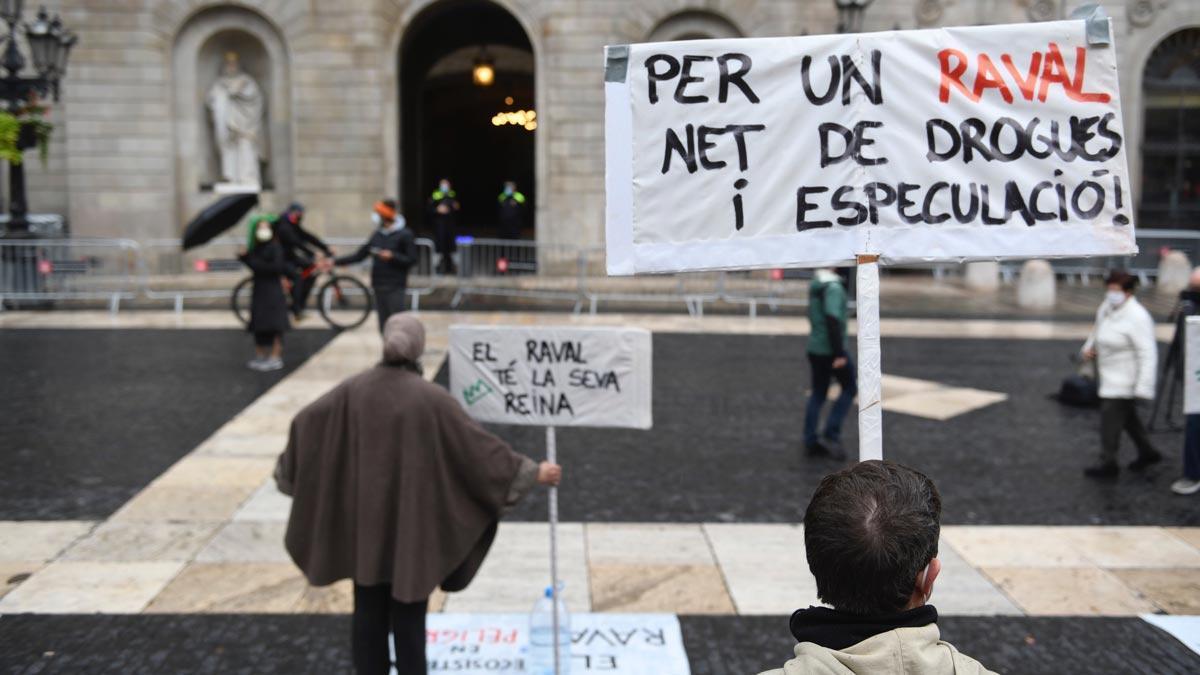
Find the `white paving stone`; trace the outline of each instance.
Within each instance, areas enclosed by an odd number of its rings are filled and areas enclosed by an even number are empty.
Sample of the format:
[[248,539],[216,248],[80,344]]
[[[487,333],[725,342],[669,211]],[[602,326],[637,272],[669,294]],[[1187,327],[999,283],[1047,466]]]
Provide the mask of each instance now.
[[797,608],[820,604],[817,598],[815,581],[808,569],[803,539],[803,530],[799,525],[777,524],[704,524],[704,529],[710,541],[738,614],[789,614]]
[[196,558],[197,562],[243,562],[248,563],[287,562],[291,560],[284,547],[283,541],[286,523],[279,521],[237,521],[226,524],[200,552]]
[[970,566],[944,538],[939,545],[939,558],[942,567],[930,601],[942,615],[974,615],[981,616],[1004,615],[1021,615],[1022,611],[983,574]]
[[[549,547],[549,526],[541,523],[501,523],[497,538],[478,575],[464,592],[448,594],[444,611],[465,612],[528,612],[550,582]],[[559,577],[565,584],[564,598],[571,612],[591,611],[589,580],[586,563],[583,524],[566,522],[558,527]]]
[[91,531],[97,524],[92,521],[0,521],[0,562],[50,561],[56,557],[71,544]]
[[289,517],[292,499],[279,491],[274,479],[268,479],[241,507],[234,515],[233,521],[281,521],[286,522]]
[[0,600],[0,614],[18,613],[71,614],[103,613],[110,614],[137,613],[143,610],[149,603],[183,567],[183,562],[117,562],[57,561],[40,570]]

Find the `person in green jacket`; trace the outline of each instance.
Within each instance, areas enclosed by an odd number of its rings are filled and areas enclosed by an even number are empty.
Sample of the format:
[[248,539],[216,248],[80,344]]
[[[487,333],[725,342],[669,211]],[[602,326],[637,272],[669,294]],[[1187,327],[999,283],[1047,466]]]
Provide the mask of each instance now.
[[[807,351],[811,372],[811,392],[807,405],[804,427],[804,441],[807,452],[812,455],[824,455],[838,460],[846,458],[840,442],[841,427],[857,393],[854,365],[846,351],[848,309],[847,292],[840,276],[833,269],[817,269],[810,285],[808,313],[811,325]],[[832,379],[839,383],[841,391],[827,418],[822,432],[818,435],[821,415]]]

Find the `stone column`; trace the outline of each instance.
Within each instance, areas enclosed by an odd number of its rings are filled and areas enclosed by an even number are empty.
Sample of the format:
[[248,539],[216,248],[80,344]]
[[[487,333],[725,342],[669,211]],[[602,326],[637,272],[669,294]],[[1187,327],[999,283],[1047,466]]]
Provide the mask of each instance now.
[[964,282],[966,287],[971,290],[984,291],[996,291],[1000,285],[1000,267],[998,262],[992,261],[966,263],[964,271]]
[[1158,268],[1156,291],[1160,295],[1173,296],[1188,287],[1191,270],[1191,264],[1184,252],[1170,249],[1161,259]]
[[1028,260],[1022,267],[1018,283],[1017,294],[1017,302],[1020,307],[1030,309],[1049,309],[1055,307],[1056,281],[1054,272],[1049,262],[1042,260]]

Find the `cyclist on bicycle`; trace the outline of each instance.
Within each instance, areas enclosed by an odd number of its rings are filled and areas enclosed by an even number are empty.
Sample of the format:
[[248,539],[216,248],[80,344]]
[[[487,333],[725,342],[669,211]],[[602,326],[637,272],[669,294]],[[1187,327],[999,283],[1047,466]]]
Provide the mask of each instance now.
[[318,249],[325,257],[333,257],[334,251],[318,237],[304,229],[301,224],[305,211],[303,205],[293,201],[279,216],[275,223],[276,233],[288,263],[296,271],[290,278],[292,285],[292,311],[298,320],[303,313],[308,297],[318,277],[310,271],[307,275],[303,272],[313,265],[320,257],[312,248]]
[[410,267],[419,262],[414,233],[406,228],[404,216],[397,213],[395,201],[389,199],[375,203],[371,220],[377,228],[370,237],[355,253],[335,258],[332,264],[343,265],[357,263],[372,255],[371,285],[374,292],[380,332],[391,314],[406,311],[406,287]]

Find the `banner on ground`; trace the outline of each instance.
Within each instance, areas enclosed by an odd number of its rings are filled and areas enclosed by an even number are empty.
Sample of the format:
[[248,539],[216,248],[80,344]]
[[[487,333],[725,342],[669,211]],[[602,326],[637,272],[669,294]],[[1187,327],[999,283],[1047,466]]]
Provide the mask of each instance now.
[[880,254],[883,263],[1130,254],[1136,251],[1116,60],[1107,18],[1023,24],[804,37],[689,41],[608,47],[606,54],[606,147],[607,259],[609,274],[850,264],[857,254]]
[[[598,672],[634,675],[691,675],[677,617],[669,614],[571,614],[571,632],[570,671],[574,673]],[[427,657],[430,672],[452,672],[467,675],[486,675],[524,672],[528,648],[529,614],[454,614],[430,613],[427,620]]]
[[450,390],[472,417],[487,422],[548,426],[624,427],[646,429],[651,428],[651,335],[647,330],[609,327],[491,326],[458,326],[450,327]]
[[1200,316],[1188,316],[1185,324],[1184,393],[1184,414],[1200,414]]

